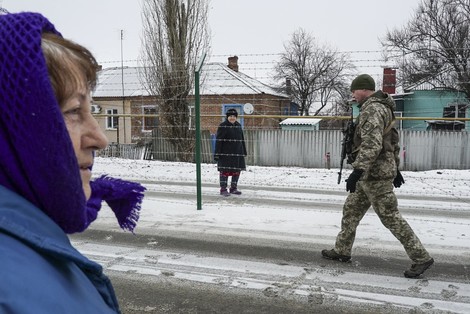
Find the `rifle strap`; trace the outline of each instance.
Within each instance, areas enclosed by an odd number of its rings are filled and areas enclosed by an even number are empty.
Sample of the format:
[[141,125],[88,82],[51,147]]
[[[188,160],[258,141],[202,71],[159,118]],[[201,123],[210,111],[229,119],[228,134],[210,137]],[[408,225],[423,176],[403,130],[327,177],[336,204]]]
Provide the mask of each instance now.
[[389,108],[388,108],[390,111],[392,115],[392,119],[391,121],[384,130],[383,134],[384,136],[390,132],[394,125],[396,121],[396,119],[393,111]]
[[388,134],[390,132],[394,125],[396,121],[397,120],[393,119],[384,131],[383,134],[384,135]]

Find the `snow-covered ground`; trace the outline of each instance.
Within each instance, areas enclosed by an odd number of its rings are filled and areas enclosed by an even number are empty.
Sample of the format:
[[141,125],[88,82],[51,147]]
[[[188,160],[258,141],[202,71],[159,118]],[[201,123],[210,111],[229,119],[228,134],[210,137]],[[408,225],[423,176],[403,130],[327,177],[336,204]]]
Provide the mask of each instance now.
[[[240,189],[245,185],[250,185],[264,187],[281,187],[300,188],[321,189],[329,191],[344,191],[344,181],[350,172],[349,170],[343,170],[341,185],[337,184],[337,175],[338,169],[318,169],[291,167],[268,167],[248,166],[246,171],[242,172],[240,179]],[[121,159],[117,158],[104,158],[96,157],[93,170],[95,175],[108,174],[112,176],[129,178],[141,180],[161,181],[196,182],[196,165],[191,163],[169,162]],[[470,198],[470,170],[432,170],[419,172],[402,172],[406,184],[395,190],[398,195],[426,195]],[[215,164],[201,164],[201,171],[202,183],[218,183],[219,178]]]
[[[115,158],[96,158],[93,171],[95,176],[103,174],[127,179],[143,181],[147,187],[150,195],[152,191],[171,194],[182,194],[186,196],[165,200],[148,197],[144,202],[140,227],[146,226],[146,222],[169,226],[177,225],[181,228],[186,225],[194,230],[196,224],[202,228],[208,227],[228,233],[232,230],[238,234],[242,232],[268,232],[271,237],[307,235],[319,239],[326,239],[325,243],[332,244],[331,239],[337,235],[341,217],[341,211],[322,210],[322,206],[342,206],[346,196],[344,179],[348,176],[350,170],[343,171],[343,178],[341,184],[337,184],[337,169],[322,169],[259,167],[250,166],[240,175],[239,188],[243,193],[242,197],[232,196],[225,198],[218,196],[218,173],[215,164],[201,164],[202,190],[202,210],[198,211],[196,205],[196,164],[185,163],[119,159]],[[405,183],[402,187],[395,190],[399,200],[399,208],[425,244],[436,245],[436,251],[450,243],[458,250],[470,251],[470,170],[434,170],[421,172],[403,172]],[[371,209],[360,224],[358,231],[357,244],[367,239],[372,243],[383,241],[380,245],[388,243],[396,244],[396,240],[389,232],[377,232],[377,227],[385,229]],[[295,202],[301,204],[301,211],[296,207]],[[313,215],[319,211],[322,215]]]
[[[339,228],[341,217],[341,206],[346,196],[344,180],[351,170],[344,170],[341,184],[337,184],[337,169],[320,169],[257,167],[251,166],[240,176],[239,187],[243,192],[242,196],[232,196],[225,198],[218,195],[218,173],[215,164],[202,164],[202,210],[196,210],[196,165],[189,163],[131,160],[112,158],[96,158],[93,170],[95,177],[102,174],[144,182],[148,189],[136,233],[151,233],[154,229],[208,236],[232,236],[298,243],[315,243],[331,249]],[[404,278],[401,273],[394,275],[355,272],[354,267],[359,265],[352,263],[351,272],[332,269],[334,274],[319,266],[312,265],[305,274],[303,285],[296,286],[299,294],[311,290],[312,283],[318,285],[325,296],[333,294],[337,297],[374,303],[390,303],[407,308],[417,307],[421,310],[448,311],[455,313],[470,313],[470,184],[470,170],[443,170],[419,172],[402,172],[406,183],[400,188],[395,190],[399,200],[399,208],[425,246],[436,259],[436,263],[454,263],[463,270],[462,278],[447,279],[437,275],[432,281],[427,279],[413,280]],[[375,214],[370,209],[359,226],[354,251],[372,255],[379,254],[384,260],[397,257],[407,259],[399,242],[383,227]],[[116,224],[109,210],[104,209],[92,227],[103,229],[117,229]],[[187,255],[188,264],[202,268],[214,264],[212,260]],[[256,272],[246,261],[237,266],[248,272]],[[293,267],[293,277],[307,270]],[[253,287],[249,279],[239,277],[237,282],[245,280],[246,287]],[[275,287],[268,281],[262,285],[265,289]],[[270,269],[267,265],[251,265],[255,268]],[[190,275],[179,273],[182,278]],[[140,269],[143,274],[150,270]],[[444,260],[444,256],[449,256],[450,260]],[[214,280],[203,276],[206,281]],[[429,273],[432,279],[432,268]],[[436,256],[442,257],[441,262]]]

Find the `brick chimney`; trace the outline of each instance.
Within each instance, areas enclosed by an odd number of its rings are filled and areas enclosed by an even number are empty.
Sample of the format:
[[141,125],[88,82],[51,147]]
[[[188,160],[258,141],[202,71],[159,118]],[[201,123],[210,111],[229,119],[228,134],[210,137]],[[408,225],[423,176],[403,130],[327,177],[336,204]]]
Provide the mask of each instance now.
[[292,94],[292,83],[290,78],[286,78],[286,92],[289,96],[290,95]]
[[395,94],[396,92],[396,69],[388,68],[384,68],[383,73],[383,84],[382,88],[383,92],[387,93],[388,94]]
[[228,58],[228,67],[233,70],[233,71],[238,72],[239,67],[238,66],[238,58],[237,56],[233,56]]

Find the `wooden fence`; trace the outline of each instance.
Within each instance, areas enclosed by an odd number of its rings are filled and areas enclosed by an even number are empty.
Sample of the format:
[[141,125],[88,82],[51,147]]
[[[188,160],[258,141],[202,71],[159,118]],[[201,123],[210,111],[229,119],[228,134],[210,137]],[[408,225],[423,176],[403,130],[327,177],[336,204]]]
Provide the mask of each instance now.
[[124,144],[110,143],[106,148],[101,150],[97,151],[96,155],[100,157],[117,157],[127,159],[152,159],[151,148],[151,142],[143,145],[131,144]]

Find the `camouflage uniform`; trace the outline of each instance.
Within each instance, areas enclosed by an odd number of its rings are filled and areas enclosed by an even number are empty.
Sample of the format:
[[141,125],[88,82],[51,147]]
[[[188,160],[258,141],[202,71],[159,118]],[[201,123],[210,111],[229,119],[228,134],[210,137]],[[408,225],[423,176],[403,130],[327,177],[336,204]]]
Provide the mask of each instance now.
[[357,226],[371,205],[383,224],[402,244],[407,254],[414,263],[428,262],[431,258],[409,225],[398,210],[396,197],[393,191],[393,180],[397,173],[397,167],[399,163],[399,154],[398,133],[393,127],[395,104],[392,98],[381,91],[377,91],[359,104],[360,112],[356,122],[353,147],[353,168],[365,170],[357,184],[356,191],[349,194],[344,205],[341,230],[336,239],[335,251],[340,254],[350,256],[355,237]]

